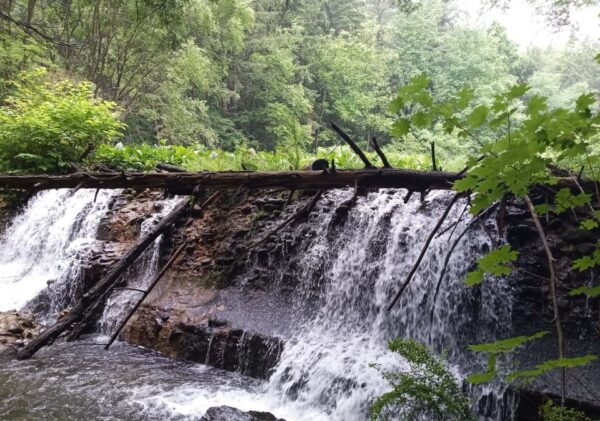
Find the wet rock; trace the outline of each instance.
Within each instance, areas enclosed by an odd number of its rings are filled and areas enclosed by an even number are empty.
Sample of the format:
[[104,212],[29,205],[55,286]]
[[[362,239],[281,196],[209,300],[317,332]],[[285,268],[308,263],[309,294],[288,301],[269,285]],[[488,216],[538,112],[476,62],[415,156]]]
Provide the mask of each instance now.
[[534,222],[530,220],[524,220],[515,225],[509,225],[507,228],[507,238],[509,243],[513,245],[522,245],[528,243],[532,238],[536,238],[537,232]]
[[11,322],[10,322],[7,332],[15,335],[19,335],[23,333],[24,331],[24,329],[15,321]]
[[244,375],[257,378],[268,378],[279,359],[283,348],[283,341],[276,337],[271,337],[230,327],[228,322],[213,317],[205,319],[204,323],[193,323],[186,321],[178,321],[173,316],[169,321],[159,322],[157,315],[161,311],[150,308],[141,308],[123,331],[122,338],[130,343],[150,348],[174,358],[184,359],[209,365],[229,371],[238,371]]
[[215,263],[218,265],[224,266],[228,266],[232,264],[235,260],[235,257],[229,256],[220,256],[222,257],[218,257],[215,259]]
[[213,263],[213,259],[209,257],[204,257],[198,260],[201,265],[209,265]]
[[587,255],[593,253],[596,248],[595,244],[587,242],[588,243],[582,243],[575,246],[577,253],[581,255]]
[[285,421],[285,420],[278,418],[272,414],[267,412],[250,411],[246,412],[240,410],[229,406],[221,406],[219,407],[212,407],[207,410],[206,414],[202,417],[200,421]]
[[587,243],[594,242],[597,236],[595,236],[592,232],[584,230],[577,228],[572,228],[565,231],[562,235],[562,239],[566,242],[572,244]]
[[210,317],[208,321],[208,326],[211,327],[222,327],[227,325],[229,323],[225,320],[218,319],[216,318]]
[[26,313],[21,313],[13,310],[8,312],[0,313],[0,353],[12,346],[22,346],[29,340],[38,335],[39,331],[32,314]]

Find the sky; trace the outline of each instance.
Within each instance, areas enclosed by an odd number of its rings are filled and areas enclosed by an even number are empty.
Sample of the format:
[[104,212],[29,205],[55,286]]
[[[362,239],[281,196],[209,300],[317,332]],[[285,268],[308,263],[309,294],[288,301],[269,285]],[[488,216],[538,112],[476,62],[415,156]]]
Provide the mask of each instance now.
[[491,10],[487,7],[483,7],[480,0],[456,0],[457,6],[469,14],[465,17],[469,25],[480,25],[487,26],[495,21],[506,27],[508,36],[519,45],[522,50],[530,46],[544,47],[551,45],[563,45],[568,41],[571,34],[575,34],[578,39],[600,40],[600,6],[585,7],[572,13],[572,22],[575,27],[566,27],[559,30],[553,28],[545,21],[543,16],[538,16],[534,8],[523,0],[511,0],[509,9],[505,11],[498,9]]

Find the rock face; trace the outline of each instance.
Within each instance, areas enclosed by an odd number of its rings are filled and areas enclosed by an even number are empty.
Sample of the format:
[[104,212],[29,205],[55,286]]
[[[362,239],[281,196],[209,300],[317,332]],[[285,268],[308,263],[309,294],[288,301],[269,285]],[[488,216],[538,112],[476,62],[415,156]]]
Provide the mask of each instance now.
[[21,346],[39,334],[39,329],[32,314],[28,313],[22,313],[15,311],[10,311],[8,312],[0,313],[0,352],[1,352],[14,345]]
[[[519,253],[514,272],[507,280],[513,288],[512,323],[512,336],[527,335],[542,331],[549,331],[547,336],[528,345],[515,359],[521,363],[523,368],[530,368],[546,360],[558,358],[557,344],[550,287],[548,262],[534,223],[530,216],[525,203],[519,200],[514,200],[507,205],[505,222],[507,240]],[[558,279],[557,286],[558,305],[564,332],[568,357],[587,355],[600,355],[600,300],[581,295],[573,296],[568,293],[581,286],[593,286],[599,284],[593,270],[581,272],[572,268],[573,261],[594,251],[596,242],[600,240],[600,230],[586,231],[579,228],[580,221],[586,218],[585,212],[576,211],[540,218],[553,254]],[[599,390],[600,362],[596,361],[581,368],[569,369],[567,373],[567,386],[568,396],[574,398],[568,405],[584,409],[591,415],[600,415],[600,403],[590,390]],[[559,396],[559,370],[554,370],[522,389],[518,411],[520,419],[537,419],[537,408],[544,403],[544,396]],[[543,203],[542,198],[538,198],[537,203]]]
[[209,408],[204,416],[199,421],[286,421],[283,419],[278,418],[270,413],[264,412],[252,411],[244,412],[235,408],[227,406],[222,406],[218,407],[213,407]]
[[[267,378],[278,361],[283,347],[283,341],[275,332],[273,320],[282,319],[287,313],[285,306],[273,305],[269,300],[273,294],[266,291],[250,285],[231,285],[237,274],[245,271],[248,246],[272,223],[286,200],[278,198],[264,198],[243,194],[227,194],[204,211],[193,213],[191,222],[182,229],[176,229],[165,238],[165,256],[169,255],[174,247],[184,236],[189,243],[185,252],[157,286],[123,331],[121,337],[127,342],[156,350],[172,357],[194,361],[257,378]],[[260,308],[267,310],[257,316]],[[253,304],[260,299],[260,305]]]
[[266,336],[234,328],[222,323],[217,323],[207,318],[203,320],[183,322],[176,314],[158,311],[154,308],[145,307],[139,311],[125,329],[122,337],[128,342],[151,348],[171,357],[202,363],[218,368],[230,371],[239,371],[241,374],[257,378],[267,378],[278,361],[283,347],[283,342],[280,338]]

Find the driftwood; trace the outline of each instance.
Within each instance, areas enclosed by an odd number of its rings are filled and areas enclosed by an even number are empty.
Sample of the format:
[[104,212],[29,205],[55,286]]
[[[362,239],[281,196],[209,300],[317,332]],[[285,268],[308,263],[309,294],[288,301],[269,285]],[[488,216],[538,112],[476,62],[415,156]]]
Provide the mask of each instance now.
[[381,160],[385,168],[392,168],[392,167],[387,159],[387,158],[381,149],[375,137],[373,137],[371,143],[371,145]]
[[184,249],[188,242],[184,241],[174,252],[169,260],[155,277],[145,291],[140,291],[144,293],[139,300],[124,319],[121,322],[118,327],[112,335],[105,347],[107,351],[112,344],[117,338],[124,327],[153,289],[162,278],[172,265],[175,261],[179,255]]
[[249,247],[250,249],[254,248],[259,245],[291,223],[297,222],[307,218],[314,208],[319,199],[322,197],[323,191],[317,191],[309,203],[308,203],[295,213],[289,217],[281,223],[275,228],[267,233],[264,237],[254,243]]
[[195,188],[218,190],[247,188],[248,189],[262,189],[273,188],[301,190],[323,190],[350,187],[354,187],[356,183],[365,188],[404,188],[414,191],[451,189],[454,182],[459,178],[456,173],[382,168],[376,169],[321,171],[248,172],[215,172],[181,173],[156,172],[146,173],[77,173],[66,175],[38,175],[20,176],[0,175],[0,189],[38,190],[81,187],[85,188],[104,189],[130,188],[141,190],[148,188],[165,189],[174,194],[192,194]]
[[[110,286],[100,297],[87,308],[79,320],[72,326],[71,330],[67,336],[67,341],[72,341],[78,339],[89,325],[93,322],[95,316],[99,311],[105,300],[112,291],[114,286]],[[217,192],[212,195],[199,206],[200,211],[210,204],[220,196],[222,192]]]
[[351,148],[359,157],[364,163],[366,168],[375,168],[371,163],[366,156],[362,151],[350,137],[340,128],[333,122],[331,122],[331,127]]
[[421,262],[424,257],[429,246],[435,235],[439,230],[445,220],[450,212],[450,211],[459,198],[464,195],[461,193],[456,193],[453,197],[435,226],[428,237],[420,253],[409,274],[390,304],[386,311],[390,311],[402,295],[404,291],[409,284],[416,272]]
[[30,357],[42,347],[47,344],[52,342],[79,320],[87,314],[87,310],[104,297],[112,288],[120,277],[130,266],[146,249],[161,234],[170,226],[177,221],[189,211],[189,204],[187,200],[183,200],[166,216],[161,221],[153,230],[145,236],[114,265],[97,284],[92,287],[73,307],[65,317],[43,332],[19,351],[17,355],[17,359],[25,359]]

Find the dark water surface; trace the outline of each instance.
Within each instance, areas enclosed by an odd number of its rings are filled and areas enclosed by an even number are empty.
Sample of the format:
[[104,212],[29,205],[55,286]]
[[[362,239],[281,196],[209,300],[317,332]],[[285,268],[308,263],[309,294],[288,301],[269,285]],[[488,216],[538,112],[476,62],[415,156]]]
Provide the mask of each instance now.
[[208,407],[221,404],[250,403],[253,399],[259,407],[262,383],[236,374],[203,366],[171,360],[149,351],[119,343],[106,352],[100,345],[93,346],[94,338],[71,345],[60,344],[42,351],[29,361],[17,361],[0,357],[0,420],[13,420],[192,420],[201,418]]

